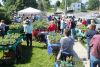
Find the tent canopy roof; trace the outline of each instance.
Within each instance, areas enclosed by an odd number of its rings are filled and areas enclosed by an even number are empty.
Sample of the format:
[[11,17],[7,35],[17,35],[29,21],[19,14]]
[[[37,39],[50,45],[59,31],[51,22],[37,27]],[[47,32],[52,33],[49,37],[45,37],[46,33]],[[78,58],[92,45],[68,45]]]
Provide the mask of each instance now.
[[18,14],[36,14],[41,13],[41,11],[37,9],[30,7],[19,11],[18,10]]

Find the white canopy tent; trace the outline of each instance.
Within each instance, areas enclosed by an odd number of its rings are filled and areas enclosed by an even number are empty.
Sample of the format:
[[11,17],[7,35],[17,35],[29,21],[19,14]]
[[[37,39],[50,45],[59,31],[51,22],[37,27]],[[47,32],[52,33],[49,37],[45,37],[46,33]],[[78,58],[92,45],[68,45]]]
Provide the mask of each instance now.
[[19,11],[18,12],[18,16],[22,16],[23,15],[27,16],[31,15],[40,14],[42,13],[40,10],[30,7]]

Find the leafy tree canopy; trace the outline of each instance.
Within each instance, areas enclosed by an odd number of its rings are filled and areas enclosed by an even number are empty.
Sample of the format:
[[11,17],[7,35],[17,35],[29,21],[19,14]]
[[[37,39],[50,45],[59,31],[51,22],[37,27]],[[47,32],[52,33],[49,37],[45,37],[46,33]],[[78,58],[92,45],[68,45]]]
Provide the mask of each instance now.
[[57,1],[56,4],[57,7],[61,6],[60,5],[60,1]]
[[99,2],[100,4],[99,0],[89,0],[88,4],[89,6],[87,7],[91,10],[94,10],[98,8],[99,8]]

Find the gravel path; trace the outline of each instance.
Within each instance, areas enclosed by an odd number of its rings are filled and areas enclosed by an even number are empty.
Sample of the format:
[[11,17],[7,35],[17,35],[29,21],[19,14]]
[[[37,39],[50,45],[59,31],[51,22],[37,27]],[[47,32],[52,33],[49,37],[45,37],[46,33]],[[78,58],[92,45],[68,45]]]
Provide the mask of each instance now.
[[84,48],[80,42],[75,42],[74,49],[75,53],[77,54],[78,58],[82,60],[85,66],[86,67],[90,67],[89,64],[89,60],[87,60],[87,52],[86,48]]

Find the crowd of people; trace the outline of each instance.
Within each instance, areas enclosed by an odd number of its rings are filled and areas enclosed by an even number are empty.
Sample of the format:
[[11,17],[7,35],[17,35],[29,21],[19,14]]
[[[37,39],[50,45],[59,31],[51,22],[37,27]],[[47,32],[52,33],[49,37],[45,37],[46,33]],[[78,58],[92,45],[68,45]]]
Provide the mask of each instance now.
[[[91,24],[89,27],[89,28],[86,33],[87,44],[88,58],[89,60],[90,58],[90,66],[93,67],[97,67],[98,64],[100,67],[100,46],[99,41],[100,35],[100,31],[96,31],[96,25],[95,24]],[[95,38],[95,36],[96,36],[96,37]]]
[[[24,20],[27,16],[24,15],[24,14],[20,16],[18,16],[15,14],[12,19],[13,22],[20,23],[24,21]],[[41,16],[37,14],[33,15],[33,14],[30,16],[27,17],[31,19],[34,21],[36,21],[40,19],[41,17]]]
[[[56,35],[56,31],[57,32],[62,35],[63,33],[64,35],[65,36],[60,39],[61,49],[62,53],[61,51],[61,59],[64,60],[65,60],[65,54],[64,54],[65,52],[68,53],[73,56],[74,52],[73,54],[73,46],[75,41],[76,35],[77,33],[75,29],[79,27],[76,26],[80,25],[83,25],[87,27],[87,31],[86,32],[82,32],[85,34],[87,42],[87,48],[88,58],[90,61],[90,67],[96,67],[98,65],[100,67],[100,42],[99,44],[100,36],[100,31],[96,30],[96,26],[94,20],[90,20],[92,21],[90,23],[84,19],[79,18],[76,23],[75,17],[67,18],[65,18],[67,17],[63,15],[59,16],[54,16],[52,15],[47,17],[48,21],[48,28],[46,29],[49,29],[45,32],[49,32],[47,33],[54,36]],[[32,24],[34,17],[31,17],[31,19],[27,17],[23,20],[23,28],[26,39],[27,45],[28,46],[32,47],[32,34],[33,28]],[[3,37],[4,37],[5,27],[6,25],[4,24],[4,20],[1,20],[0,26],[0,30],[1,32]],[[40,34],[40,33],[37,35],[41,36],[42,33],[43,37],[44,36],[46,35],[43,35],[43,32]]]
[[[61,38],[60,42],[61,46],[61,50],[62,50],[61,54],[61,58],[62,60],[66,60],[65,57],[66,57],[65,52],[69,53],[69,54],[73,55],[73,46],[75,39],[76,36],[74,36],[78,33],[75,31],[75,28],[77,28],[77,25],[82,25],[87,27],[87,31],[85,32],[84,32],[87,42],[87,46],[88,60],[90,60],[90,67],[97,67],[98,64],[98,67],[100,67],[100,42],[99,44],[100,38],[100,31],[95,29],[97,28],[96,27],[95,22],[92,18],[89,23],[86,19],[82,18],[84,19],[79,18],[76,23],[75,19],[73,17],[69,19],[65,19],[67,18],[64,16],[60,16],[57,18],[53,16],[49,16],[48,19],[50,21],[52,21],[50,25],[49,24],[49,28],[48,28],[50,32],[53,32],[52,34],[55,32],[53,31],[59,30],[57,31],[61,33],[59,34],[64,34],[65,36]],[[55,22],[53,25],[52,22]]]
[[[48,29],[47,27],[48,31],[47,30],[48,34],[55,36],[56,35],[56,31],[57,32],[62,35],[63,33],[64,35],[65,36],[60,39],[61,49],[62,53],[61,51],[61,59],[64,60],[65,60],[66,56],[65,52],[73,56],[74,56],[73,53],[74,55],[73,51],[73,47],[75,40],[77,32],[76,33],[75,27],[76,29],[78,24],[77,23],[80,22],[79,26],[80,25],[83,25],[87,27],[87,31],[85,32],[84,33],[86,37],[87,43],[87,48],[88,58],[90,61],[90,67],[95,67],[100,64],[100,43],[99,45],[100,33],[99,35],[100,31],[98,31],[96,30],[96,26],[94,21],[93,18],[90,22],[90,24],[84,19],[79,18],[77,21],[77,22],[75,20],[73,17],[68,19],[67,20],[65,16],[59,16],[57,17],[53,16],[49,16],[48,19],[49,23],[48,21]],[[24,32],[26,37],[27,45],[28,47],[29,45],[32,46],[32,24],[31,24],[32,22],[27,18],[22,22],[26,23],[22,26],[24,27]],[[39,36],[43,35],[43,32],[41,35],[39,32]]]
[[[50,32],[52,28],[53,32],[54,30],[60,32],[60,34],[63,34],[65,28],[66,29],[71,29],[72,33],[73,32],[76,26],[76,22],[74,22],[73,18],[71,19],[66,19],[66,17],[64,16],[60,17],[60,16],[56,18],[57,17],[52,16],[47,18],[49,19],[48,20],[53,22],[53,24],[49,23],[49,24],[48,28]],[[71,34],[74,36],[74,33]],[[53,19],[50,19],[51,18]],[[55,24],[55,25],[54,26],[54,24]]]

